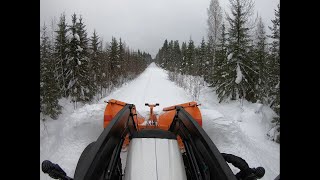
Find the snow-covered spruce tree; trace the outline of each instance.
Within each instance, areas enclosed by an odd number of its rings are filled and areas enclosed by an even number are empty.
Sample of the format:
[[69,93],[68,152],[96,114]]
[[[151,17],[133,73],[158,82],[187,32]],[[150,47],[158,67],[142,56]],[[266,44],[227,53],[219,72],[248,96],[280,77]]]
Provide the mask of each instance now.
[[177,39],[175,42],[174,40],[173,50],[174,48],[174,55],[173,59],[174,65],[174,71],[175,73],[179,73],[181,72],[180,68],[181,69],[182,58],[181,53],[179,42]]
[[51,41],[51,45],[54,49],[55,44],[56,34],[57,29],[58,31],[58,23],[56,17],[52,17],[54,18],[51,18],[50,25],[50,31],[48,33],[50,43]]
[[78,101],[84,103],[90,101],[92,98],[93,94],[91,91],[89,75],[89,64],[88,51],[87,53],[88,47],[88,42],[87,35],[85,31],[84,26],[81,20],[78,24],[76,14],[72,14],[72,24],[69,28],[71,33],[71,36],[69,46],[70,49],[67,63],[71,68],[69,72],[67,73],[68,87],[72,101],[73,101],[76,109]]
[[213,65],[214,65],[213,79],[211,87],[215,87],[216,91],[217,94],[220,100],[218,101],[220,102],[225,99],[223,98],[229,97],[224,94],[228,91],[225,89],[229,87],[225,85],[232,82],[231,74],[224,70],[227,70],[228,59],[227,58],[227,46],[228,48],[227,41],[227,35],[226,31],[225,26],[226,25],[222,24],[221,37],[220,42],[217,47],[216,58]]
[[[272,32],[272,35],[270,36],[273,40],[270,48],[271,54],[269,58],[268,64],[270,71],[268,72],[272,75],[269,76],[270,80],[270,92],[271,100],[270,107],[277,113],[278,117],[275,118],[273,122],[278,126],[278,132],[280,132],[280,4],[278,4],[278,8],[275,12],[275,18],[276,19],[272,20],[273,26],[274,27],[269,27]],[[275,137],[276,141],[280,143],[280,135],[277,137]]]
[[168,55],[167,62],[165,66],[165,69],[171,71],[172,73],[174,66],[173,68],[174,64],[173,58],[174,56],[174,51],[173,44],[173,40],[171,40],[168,45]]
[[133,54],[135,54],[134,59],[134,71],[135,75],[139,74],[141,72],[142,68],[141,65],[142,67],[142,61],[143,57],[142,59],[142,54],[140,50],[138,48],[138,51]]
[[265,27],[262,21],[262,19],[260,16],[257,26],[256,33],[256,37],[254,50],[255,68],[259,74],[256,76],[255,81],[256,86],[255,87],[255,91],[256,99],[261,101],[263,104],[267,104],[267,99],[269,88],[268,84],[269,78],[269,71],[267,65],[268,52],[267,47],[267,39],[266,34]]
[[161,47],[158,51],[158,52],[155,57],[155,62],[158,66],[160,63],[160,59]]
[[182,74],[186,74],[187,72],[187,68],[186,64],[187,60],[186,62],[187,58],[187,47],[186,42],[182,42],[181,49],[181,57],[182,55],[181,60],[180,71]]
[[102,38],[98,43],[98,48],[97,53],[98,51],[98,56],[99,68],[98,66],[99,75],[97,77],[98,91],[98,93],[102,96],[100,96],[102,99],[103,95],[103,90],[104,86],[102,86],[106,84],[105,82],[104,84],[104,79],[102,79],[106,76],[106,72],[105,71],[109,68],[106,65],[107,59],[106,59],[108,56],[104,54],[103,47],[103,42]]
[[137,74],[138,70],[139,72],[139,67],[137,66],[140,66],[136,63],[138,63],[139,53],[140,53],[138,49],[138,52],[132,51],[131,57],[132,61],[131,59],[132,64],[131,64],[132,66],[133,74]]
[[101,96],[107,95],[106,94],[107,89],[111,87],[111,64],[109,58],[109,52],[110,46],[109,48],[108,43],[106,43],[106,45],[103,51],[102,50],[101,59],[101,82],[100,84],[102,88],[105,91],[101,92]]
[[119,56],[119,61],[120,69],[124,69],[124,71],[120,71],[121,75],[125,78],[127,76],[127,72],[124,68],[125,64],[126,63],[124,58],[125,54],[124,45],[120,37],[119,44],[119,49],[118,54],[119,52],[118,58]]
[[44,35],[47,28],[45,24],[41,27],[40,28],[40,113],[42,110],[42,105],[44,90],[43,92],[44,78],[46,62],[44,61],[43,60],[42,56],[43,42],[42,42],[45,36]]
[[89,53],[90,61],[90,77],[89,77],[93,83],[93,91],[97,93],[101,94],[101,89],[102,91],[101,84],[101,75],[102,77],[101,68],[101,47],[99,50],[99,38],[95,30],[94,31],[92,36],[90,39]]
[[208,41],[206,45],[206,53],[205,62],[204,75],[204,79],[207,83],[211,85],[213,80],[213,72],[214,64],[213,66],[214,61],[213,61],[216,55],[214,57],[213,52],[213,47],[212,40],[209,39],[211,38],[210,36]]
[[56,119],[59,114],[60,114],[61,107],[58,103],[58,98],[60,97],[60,93],[58,85],[58,82],[56,81],[55,68],[55,60],[53,57],[53,52],[52,48],[50,44],[48,35],[47,34],[46,27],[44,24],[42,31],[40,47],[40,97],[41,105],[40,103],[41,111],[42,113],[49,116],[53,119]]
[[142,56],[142,60],[141,71],[140,73],[144,71],[142,70],[145,70],[150,63],[151,63],[152,59],[151,55],[149,53],[143,52]]
[[227,15],[227,19],[230,26],[228,34],[228,62],[226,66],[222,66],[222,70],[229,75],[225,77],[226,82],[221,85],[225,92],[221,98],[225,99],[229,97],[233,100],[238,98],[245,99],[249,101],[254,101],[254,90],[255,86],[253,78],[257,72],[253,69],[252,62],[252,49],[251,40],[249,34],[249,28],[248,23],[253,11],[254,3],[253,5],[252,0],[230,0],[231,6],[231,12],[232,16]]
[[137,74],[139,74],[146,68],[144,68],[146,63],[144,55],[144,52],[139,50],[138,51],[138,63],[137,63],[139,66]]
[[200,47],[198,46],[197,48],[196,44],[193,51],[193,60],[191,64],[192,64],[192,67],[190,67],[191,69],[192,74],[190,75],[196,76],[200,76],[199,73],[199,67],[200,69],[199,61]]
[[128,48],[125,42],[123,43],[124,55],[124,63],[122,69],[126,69],[127,78],[130,79],[132,78],[131,72],[132,74],[132,72],[130,64],[130,53],[129,46]]
[[69,92],[67,89],[68,85],[68,81],[66,78],[71,67],[67,65],[68,53],[68,39],[67,41],[68,26],[66,22],[65,14],[61,14],[59,22],[57,31],[54,32],[56,33],[55,40],[54,54],[56,65],[56,71],[58,79],[57,80],[59,84],[60,93],[62,97],[67,97],[69,96]]
[[43,97],[44,92],[43,90],[44,80],[43,76],[44,78],[45,68],[45,61],[43,61],[42,54],[42,44],[43,46],[42,42],[43,30],[44,32],[46,28],[45,24],[43,27],[40,27],[40,35],[41,33],[40,38],[40,112],[42,111]]
[[168,57],[169,51],[168,47],[168,43],[167,38],[164,42],[164,44],[162,48],[161,55],[161,62],[160,67],[165,68],[167,67]]
[[205,59],[205,45],[204,38],[200,46],[195,48],[194,51],[194,60],[191,67],[192,68],[191,72],[193,72],[190,74],[194,76],[192,77],[188,77],[190,85],[188,89],[191,93],[193,97],[193,100],[197,101],[198,100],[199,100],[200,91],[201,87],[203,84],[202,78],[203,74],[203,67],[202,67],[204,59]]
[[205,75],[206,69],[206,59],[207,55],[206,48],[206,44],[204,38],[202,38],[202,41],[200,45],[197,60],[198,58],[198,64],[197,62],[198,70],[198,75],[202,77]]
[[91,81],[90,67],[91,61],[90,63],[89,50],[89,41],[88,37],[82,17],[80,15],[79,22],[78,24],[77,22],[77,34],[79,35],[80,41],[80,45],[77,50],[79,53],[80,66],[79,73],[80,77],[78,81],[80,86],[79,87],[81,88],[82,102],[87,102],[91,101],[93,97],[96,93],[96,89],[94,87],[92,79]]
[[186,68],[186,72],[185,73],[189,75],[193,75],[195,72],[194,73],[194,68],[193,64],[195,60],[195,48],[194,41],[190,38],[187,48],[186,55],[185,64]]
[[80,91],[76,85],[77,82],[79,77],[77,77],[77,72],[81,63],[79,59],[78,47],[80,47],[80,38],[78,34],[77,33],[77,19],[76,14],[72,14],[72,23],[69,27],[70,34],[69,35],[69,47],[67,65],[67,70],[66,74],[65,79],[68,84],[67,88],[72,101],[74,104],[76,109],[76,102],[79,100],[78,95],[79,91]]
[[133,70],[135,71],[133,71],[135,75],[139,74],[140,73],[142,68],[141,69],[142,64],[141,63],[142,55],[140,50],[138,48],[138,51],[134,52],[133,53],[133,68],[134,66]]
[[118,43],[115,37],[112,37],[111,45],[109,49],[109,53],[110,69],[110,79],[113,85],[116,85],[117,83],[118,74],[120,69],[119,56],[117,55],[119,55],[118,51],[119,51]]

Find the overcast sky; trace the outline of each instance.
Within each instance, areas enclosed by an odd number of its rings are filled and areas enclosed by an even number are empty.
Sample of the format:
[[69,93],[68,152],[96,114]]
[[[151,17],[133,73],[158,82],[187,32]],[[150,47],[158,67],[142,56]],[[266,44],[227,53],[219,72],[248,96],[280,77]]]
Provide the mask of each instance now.
[[[171,40],[188,41],[191,37],[197,46],[201,41],[202,37],[206,38],[207,32],[207,10],[211,0],[40,0],[40,26],[44,23],[49,24],[54,17],[58,20],[61,13],[65,12],[68,24],[71,22],[71,16],[74,12],[78,15],[82,15],[89,37],[95,28],[99,36],[103,38],[104,42],[111,41],[111,37],[122,38],[131,49],[139,49],[150,53],[154,58],[159,49],[162,45],[165,39]],[[255,9],[262,17],[265,24],[271,26],[271,21],[274,17],[274,10],[280,0],[255,0]],[[225,10],[229,10],[229,0],[219,0],[220,4]]]

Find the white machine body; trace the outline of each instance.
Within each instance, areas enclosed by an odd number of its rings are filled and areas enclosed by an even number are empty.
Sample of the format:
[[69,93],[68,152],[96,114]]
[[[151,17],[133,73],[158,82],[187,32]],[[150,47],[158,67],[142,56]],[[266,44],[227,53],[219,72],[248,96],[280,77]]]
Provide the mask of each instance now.
[[130,143],[128,150],[124,179],[127,180],[185,180],[187,179],[183,160],[182,155],[178,146],[178,143],[176,139],[147,138],[133,138]]

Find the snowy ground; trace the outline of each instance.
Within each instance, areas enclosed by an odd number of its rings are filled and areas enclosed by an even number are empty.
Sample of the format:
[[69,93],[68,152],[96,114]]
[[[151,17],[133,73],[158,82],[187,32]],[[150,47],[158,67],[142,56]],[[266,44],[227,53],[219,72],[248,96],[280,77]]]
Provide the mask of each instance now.
[[[112,92],[109,96],[102,99],[98,102],[89,105],[87,104],[75,110],[69,102],[65,99],[60,101],[64,108],[58,120],[54,121],[50,120],[44,124],[40,121],[40,176],[42,180],[50,179],[47,174],[42,173],[41,168],[41,162],[47,159],[60,165],[70,177],[73,177],[77,162],[83,150],[90,142],[95,141],[103,130],[103,114],[106,104],[103,100],[116,99],[126,102],[135,104],[140,114],[146,116],[148,112],[148,107],[144,106],[144,103],[159,103],[161,106],[154,108],[157,113],[164,107],[186,102],[193,100],[192,96],[169,80],[166,71],[157,67],[155,64],[151,64],[142,74],[135,79]],[[280,145],[267,139],[266,133],[270,128],[270,123],[271,119],[274,114],[272,110],[266,107],[262,107],[262,111],[256,112],[259,108],[259,104],[244,102],[242,108],[238,101],[219,104],[216,96],[210,88],[202,88],[199,103],[203,104],[200,107],[203,118],[203,128],[221,152],[230,153],[241,157],[247,161],[250,167],[254,167],[261,166],[265,168],[266,173],[263,179],[267,180],[274,179],[280,172]],[[239,171],[230,165],[234,173]],[[126,152],[120,155],[125,158]]]

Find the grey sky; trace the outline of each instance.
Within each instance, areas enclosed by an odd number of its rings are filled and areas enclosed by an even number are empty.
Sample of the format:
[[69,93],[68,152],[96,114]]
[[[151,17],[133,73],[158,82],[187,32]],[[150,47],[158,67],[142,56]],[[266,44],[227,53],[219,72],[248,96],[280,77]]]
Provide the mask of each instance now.
[[[163,43],[165,39],[171,40],[188,41],[191,36],[197,46],[201,41],[202,37],[206,38],[207,32],[207,9],[211,0],[40,0],[40,25],[42,26],[44,22],[49,25],[51,20],[54,16],[58,20],[62,11],[66,14],[68,23],[71,23],[71,16],[74,12],[78,15],[82,15],[87,28],[87,31],[90,37],[95,28],[99,36],[103,38],[104,42],[111,41],[111,37],[122,38],[131,49],[139,49],[148,52],[154,57]],[[274,10],[280,0],[255,0],[255,9],[262,17],[265,24],[271,26],[271,21],[274,17]],[[225,10],[229,10],[229,0],[219,0],[220,4]]]

